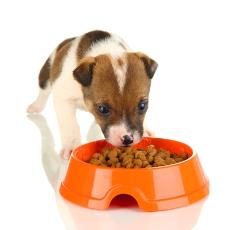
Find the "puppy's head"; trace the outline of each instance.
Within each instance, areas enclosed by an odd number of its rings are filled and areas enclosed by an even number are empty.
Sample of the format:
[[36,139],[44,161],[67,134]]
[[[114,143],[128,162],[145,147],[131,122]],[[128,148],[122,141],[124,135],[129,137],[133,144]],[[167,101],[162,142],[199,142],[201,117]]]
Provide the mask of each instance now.
[[73,72],[74,78],[81,84],[85,102],[88,110],[94,115],[96,120],[100,126],[105,137],[110,143],[116,146],[125,146],[137,143],[141,138],[143,134],[143,122],[148,106],[148,98],[151,80],[157,68],[157,63],[144,54],[140,53],[125,53],[122,57],[113,58],[108,55],[100,55],[96,57],[91,57],[83,58],[77,68]]

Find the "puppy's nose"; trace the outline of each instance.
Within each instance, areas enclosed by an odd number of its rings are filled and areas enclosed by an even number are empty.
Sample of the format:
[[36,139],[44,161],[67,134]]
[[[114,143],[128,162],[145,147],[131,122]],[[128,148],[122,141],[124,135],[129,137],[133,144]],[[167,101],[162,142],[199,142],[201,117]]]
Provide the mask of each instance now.
[[122,139],[123,146],[124,145],[129,145],[133,143],[133,135],[124,135]]

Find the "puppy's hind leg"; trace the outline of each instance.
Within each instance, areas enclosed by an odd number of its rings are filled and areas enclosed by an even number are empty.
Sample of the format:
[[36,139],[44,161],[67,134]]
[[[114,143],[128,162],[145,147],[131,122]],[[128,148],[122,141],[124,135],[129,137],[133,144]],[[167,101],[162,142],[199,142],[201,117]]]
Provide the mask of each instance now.
[[51,91],[51,87],[49,78],[50,74],[50,59],[48,59],[43,66],[40,72],[39,77],[39,94],[37,98],[32,104],[28,106],[27,111],[29,113],[38,113],[42,111],[45,106],[47,100],[49,96]]

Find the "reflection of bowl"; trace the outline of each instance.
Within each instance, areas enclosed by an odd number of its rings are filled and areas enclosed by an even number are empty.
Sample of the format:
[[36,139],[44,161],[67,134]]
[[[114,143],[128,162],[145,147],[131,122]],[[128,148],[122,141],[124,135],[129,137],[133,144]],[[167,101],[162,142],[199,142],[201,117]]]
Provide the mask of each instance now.
[[197,154],[187,145],[176,141],[157,138],[143,138],[141,142],[134,146],[136,148],[141,148],[151,144],[155,145],[156,148],[163,148],[175,153],[185,152],[189,155],[188,159],[182,162],[171,165],[152,168],[131,169],[121,168],[107,168],[93,165],[85,162],[90,159],[93,154],[100,151],[104,147],[109,145],[106,141],[102,140],[89,143],[76,148],[71,156],[66,176],[60,187],[60,192],[63,197],[73,202],[83,206],[95,209],[104,209],[108,208],[113,198],[121,194],[127,194],[133,197],[137,202],[140,208],[146,211],[154,211],[171,209],[188,205],[201,199],[207,195],[209,191],[209,183],[201,167]]

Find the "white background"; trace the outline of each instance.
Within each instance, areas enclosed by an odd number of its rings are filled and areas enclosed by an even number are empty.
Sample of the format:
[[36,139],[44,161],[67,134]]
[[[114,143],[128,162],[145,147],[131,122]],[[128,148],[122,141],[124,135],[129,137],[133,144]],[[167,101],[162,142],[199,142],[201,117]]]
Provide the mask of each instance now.
[[[50,1],[46,0],[32,1],[27,0],[16,1],[9,0],[0,2],[0,103],[1,107],[0,118],[1,149],[0,182],[0,229],[109,229],[192,229],[230,229],[229,215],[230,193],[230,155],[229,146],[230,114],[229,110],[230,88],[230,8],[227,0],[210,1],[196,0],[190,1],[182,0],[166,1],[162,0],[154,1],[101,1]],[[52,166],[46,156],[41,157],[41,136],[35,125],[27,119],[26,108],[37,96],[37,76],[41,66],[55,46],[65,38],[79,35],[92,29],[103,29],[120,35],[130,46],[133,50],[145,52],[160,64],[152,83],[151,101],[147,119],[150,126],[158,136],[183,141],[197,150],[204,170],[210,180],[211,192],[200,213],[198,204],[190,207],[169,212],[146,214],[131,208],[120,208],[106,212],[94,212],[65,203],[54,191],[48,180],[55,186],[55,181],[62,170],[57,168],[64,165],[51,150],[46,152],[56,163]],[[60,151],[60,143],[55,114],[54,115],[51,99],[43,113],[54,137],[56,151]],[[84,120],[81,124],[83,136],[86,132],[89,122]],[[44,125],[43,117],[35,117],[37,124]],[[80,119],[92,119],[89,115],[82,113]]]

